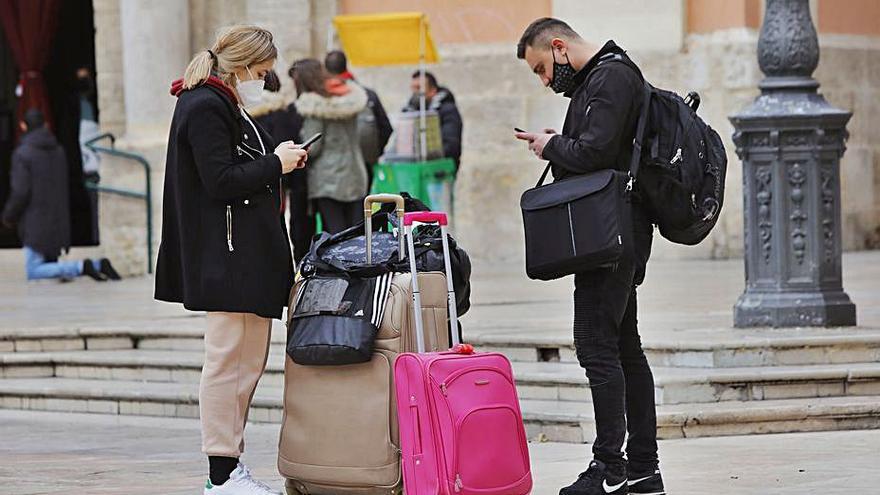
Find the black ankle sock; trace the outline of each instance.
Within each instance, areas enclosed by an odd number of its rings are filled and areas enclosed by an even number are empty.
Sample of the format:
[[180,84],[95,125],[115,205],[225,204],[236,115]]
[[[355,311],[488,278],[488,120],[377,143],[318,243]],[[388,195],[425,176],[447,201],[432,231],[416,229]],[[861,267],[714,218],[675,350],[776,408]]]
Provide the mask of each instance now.
[[229,479],[230,475],[238,465],[239,459],[232,457],[209,456],[209,475],[212,485],[222,485]]

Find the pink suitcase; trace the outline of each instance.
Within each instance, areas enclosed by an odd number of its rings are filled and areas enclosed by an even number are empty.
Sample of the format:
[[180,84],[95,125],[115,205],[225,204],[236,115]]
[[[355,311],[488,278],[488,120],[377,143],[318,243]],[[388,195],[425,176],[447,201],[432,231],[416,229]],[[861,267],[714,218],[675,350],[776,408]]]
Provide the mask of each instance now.
[[449,352],[425,353],[420,314],[421,303],[417,277],[412,278],[418,353],[403,353],[396,359],[394,370],[404,485],[406,495],[522,495],[530,493],[532,486],[528,446],[511,366],[506,357],[496,353],[474,353],[473,347],[459,342],[456,307],[451,271],[445,214],[436,212],[406,213],[404,221],[407,234],[411,272],[416,273],[412,231],[414,222],[439,223],[441,227],[449,300],[449,311],[454,346]]

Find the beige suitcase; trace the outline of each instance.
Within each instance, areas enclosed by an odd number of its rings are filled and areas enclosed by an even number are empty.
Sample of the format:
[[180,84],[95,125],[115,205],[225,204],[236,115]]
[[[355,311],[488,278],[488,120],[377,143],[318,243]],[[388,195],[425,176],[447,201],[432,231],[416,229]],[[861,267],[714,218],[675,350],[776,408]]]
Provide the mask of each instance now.
[[[411,273],[401,273],[393,277],[384,315],[375,344],[373,359],[368,363],[340,366],[304,366],[296,364],[287,355],[285,367],[284,412],[279,445],[278,469],[285,478],[288,494],[398,494],[402,491],[397,421],[393,381],[393,363],[399,353],[416,351],[416,338],[413,311]],[[447,325],[447,286],[444,274],[439,272],[419,273],[423,320],[428,350],[440,351],[449,347]],[[402,198],[395,196],[399,212],[402,217]],[[291,292],[291,301],[303,283],[299,282]],[[370,196],[367,203],[390,198]]]

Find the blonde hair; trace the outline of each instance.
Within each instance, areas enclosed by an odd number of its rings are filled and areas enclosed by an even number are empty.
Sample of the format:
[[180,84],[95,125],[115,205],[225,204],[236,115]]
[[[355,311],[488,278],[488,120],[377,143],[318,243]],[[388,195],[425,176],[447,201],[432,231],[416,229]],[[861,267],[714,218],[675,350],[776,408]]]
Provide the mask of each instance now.
[[221,31],[211,49],[202,51],[196,54],[188,65],[184,75],[184,89],[190,89],[201,84],[212,75],[212,70],[225,83],[231,87],[236,87],[235,70],[247,67],[277,58],[277,49],[273,41],[273,35],[267,30],[253,25],[238,25],[226,28]]

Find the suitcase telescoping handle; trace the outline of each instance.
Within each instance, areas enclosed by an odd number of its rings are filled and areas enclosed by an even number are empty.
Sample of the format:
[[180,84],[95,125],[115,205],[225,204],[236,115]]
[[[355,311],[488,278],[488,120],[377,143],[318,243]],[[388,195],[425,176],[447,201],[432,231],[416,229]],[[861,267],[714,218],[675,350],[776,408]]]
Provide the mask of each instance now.
[[[366,261],[368,264],[372,262],[372,207],[374,203],[395,203],[396,207],[395,211],[398,218],[398,226],[402,225],[405,213],[404,204],[404,199],[401,195],[387,194],[368,195],[364,200],[365,235],[366,247]],[[404,257],[404,246],[403,231],[399,229],[398,236],[399,245],[398,248],[398,258],[401,262]]]
[[413,222],[428,223],[435,223],[440,225],[445,270],[447,285],[447,298],[453,347],[461,345],[458,328],[456,300],[452,275],[450,253],[447,228],[448,222],[447,214],[442,212],[411,212],[405,214],[403,222],[406,234],[413,288],[414,312],[416,331],[417,350],[420,354],[425,352],[425,343],[422,319],[422,309],[413,236]]

